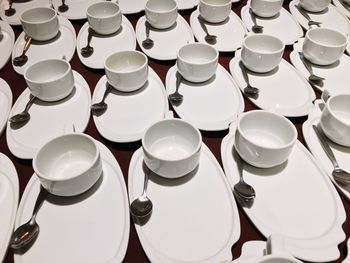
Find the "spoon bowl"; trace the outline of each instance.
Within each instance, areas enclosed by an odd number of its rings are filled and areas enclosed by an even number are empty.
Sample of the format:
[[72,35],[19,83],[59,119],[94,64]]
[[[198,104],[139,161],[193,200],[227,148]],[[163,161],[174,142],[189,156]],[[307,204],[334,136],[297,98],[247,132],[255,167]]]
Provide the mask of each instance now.
[[147,39],[143,40],[142,45],[145,49],[149,49],[153,47],[154,45],[154,41],[149,37],[150,31],[150,25],[146,20],[145,24],[146,32],[146,38]]
[[113,86],[107,83],[107,86],[104,94],[103,97],[100,102],[96,103],[92,105],[91,106],[92,113],[96,115],[104,113],[107,110],[108,106],[105,102],[105,100],[108,94],[112,91],[113,87]]
[[16,66],[23,66],[28,60],[28,58],[26,54],[27,50],[28,50],[32,40],[32,38],[27,35],[25,37],[25,43],[23,48],[22,53],[21,55],[14,58],[13,60],[13,64]]
[[14,0],[9,0],[9,5],[8,9],[5,10],[5,15],[8,16],[12,16],[16,13],[16,9],[15,9],[12,7]]
[[86,57],[90,57],[93,53],[94,52],[94,48],[90,45],[92,39],[93,33],[93,31],[90,27],[88,30],[87,45],[85,47],[81,48],[81,55],[86,58]]
[[66,12],[67,10],[68,12],[69,7],[66,3],[65,5],[65,1],[62,1],[62,4],[58,7],[58,11],[62,13]]
[[15,115],[8,119],[11,124],[23,124],[28,121],[30,120],[30,116],[29,111],[30,108],[34,102],[36,98],[35,96],[31,95],[30,94],[30,98],[27,104],[26,105],[24,110],[20,113]]
[[332,173],[332,175],[337,182],[345,184],[350,184],[350,173],[340,168],[335,168]]
[[213,45],[217,43],[217,36],[215,35],[213,35],[209,33],[206,25],[203,18],[200,16],[198,16],[198,20],[200,24],[200,25],[205,33],[207,35],[204,38],[207,43]]
[[182,79],[182,78],[181,74],[177,73],[176,78],[176,88],[175,92],[169,95],[169,99],[172,104],[176,106],[180,105],[182,103],[183,99],[183,95],[178,92]]

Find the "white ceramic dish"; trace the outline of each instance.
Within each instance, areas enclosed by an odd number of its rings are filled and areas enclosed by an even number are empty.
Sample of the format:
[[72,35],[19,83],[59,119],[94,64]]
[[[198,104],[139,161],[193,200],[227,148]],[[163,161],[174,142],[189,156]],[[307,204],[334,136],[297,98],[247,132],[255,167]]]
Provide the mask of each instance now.
[[50,7],[52,1],[48,0],[42,0],[22,1],[14,2],[12,6],[16,11],[16,13],[12,16],[6,16],[5,14],[5,10],[8,9],[9,4],[8,1],[3,0],[0,4],[0,16],[2,20],[7,22],[11,25],[21,25],[20,18],[20,14],[25,10],[37,7]]
[[188,43],[194,43],[194,37],[192,31],[190,27],[184,18],[179,14],[178,15],[176,22],[171,28],[162,30],[151,28],[149,36],[154,42],[154,46],[149,49],[145,49],[142,45],[142,41],[146,38],[145,25],[146,19],[143,15],[138,21],[136,25],[136,38],[139,45],[142,51],[148,56],[154,59],[161,60],[172,60],[176,59],[178,49]]
[[3,36],[0,42],[0,51],[1,49],[0,58],[0,70],[6,65],[8,61],[11,56],[12,51],[15,40],[15,37],[14,32],[12,28],[7,22],[3,21],[0,20],[0,24],[1,32]]
[[44,42],[38,42],[33,40],[26,54],[29,60],[21,67],[13,65],[13,59],[17,56],[22,54],[23,47],[25,42],[24,38],[26,33],[22,32],[17,39],[14,45],[12,53],[12,64],[14,69],[17,73],[22,75],[27,67],[40,60],[51,58],[60,58],[60,59],[64,56],[67,61],[71,60],[74,54],[76,46],[76,37],[75,30],[73,26],[69,20],[62,16],[58,16],[59,21],[60,25],[60,30],[58,36],[51,40]]
[[0,79],[0,136],[2,133],[6,125],[11,108],[12,107],[13,97],[11,89],[7,83],[6,81],[1,78]]
[[347,7],[345,3],[344,4],[344,0],[334,0],[332,1],[335,6],[339,9],[339,11],[349,18],[350,18],[350,7]]
[[[247,31],[243,23],[239,17],[231,10],[228,20],[218,24],[206,23],[207,28],[209,33],[217,36],[217,42],[213,46],[222,52],[231,52],[237,50],[242,44],[245,35]],[[204,39],[206,35],[200,24],[198,20],[199,13],[198,9],[193,11],[190,17],[190,24],[195,37],[198,41],[202,43],[207,43]]]
[[[323,11],[318,13],[314,13],[308,12],[307,13],[313,21],[319,22],[323,23],[319,26],[333,29],[338,31],[347,36],[350,32],[350,24],[348,20],[335,6],[331,4],[327,9]],[[295,5],[299,5],[299,0],[294,0],[289,3],[289,9],[294,18],[299,22],[302,27],[306,30],[309,28],[307,19],[298,11]]]
[[[219,64],[216,73],[211,80],[201,83],[193,83],[183,80],[181,82],[179,89],[179,93],[183,95],[183,102],[178,106],[174,106],[174,109],[179,117],[189,122],[199,129],[208,131],[223,130],[228,128],[230,123],[236,119],[236,115],[244,111],[244,101],[239,89],[228,72]],[[166,91],[168,95],[174,93],[176,88],[176,81],[177,69],[175,65],[167,71],[166,80]]]
[[[114,142],[130,142],[140,140],[146,127],[154,122],[165,118],[168,111],[168,104],[167,95],[163,83],[155,72],[155,71],[149,68],[149,75],[147,85],[139,90],[129,93],[125,93],[114,90],[108,95],[105,101],[108,105],[108,109],[102,115],[98,116],[93,115],[94,122],[99,133],[105,138]],[[96,85],[92,99],[92,104],[100,101],[106,89],[107,80],[105,76],[103,76]]]
[[[260,169],[244,164],[243,176],[246,182],[254,187],[256,194],[253,206],[249,208],[242,208],[251,221],[266,238],[272,234],[279,234],[284,237],[286,250],[295,257],[307,261],[322,262],[336,260],[340,255],[337,245],[345,239],[345,234],[342,228],[346,216],[342,202],[336,190],[324,172],[319,166],[317,161],[301,143],[297,141],[287,162],[277,167],[269,169]],[[223,139],[221,147],[221,155],[226,175],[232,188],[239,180],[239,174],[236,161],[233,156],[234,138],[235,127],[231,126],[229,134]]]
[[[123,14],[133,14],[138,13],[144,10],[145,5],[147,1],[148,0],[119,0],[119,5]],[[198,0],[176,0],[178,7],[179,10],[187,9],[191,9],[193,8],[198,4]]]
[[[232,261],[231,248],[240,236],[240,224],[238,210],[226,178],[219,164],[206,145],[202,143],[202,150],[198,170],[182,178],[169,180],[151,173],[149,177],[147,194],[153,203],[153,211],[148,221],[143,225],[134,224],[143,248],[150,261],[167,263],[182,262],[203,262],[201,263]],[[143,186],[144,171],[142,166],[143,162],[143,154],[141,148],[133,154],[129,168],[128,184],[129,200],[133,200],[141,194]]]
[[[291,45],[301,37],[303,36],[303,32],[301,27],[298,23],[293,17],[286,9],[282,8],[279,13],[280,14],[270,18],[266,18],[256,17],[257,24],[263,26],[263,33],[266,34],[272,35],[279,38],[285,45]],[[246,4],[241,10],[241,15],[243,22],[250,32],[253,25],[252,17],[250,13],[250,6]]]
[[[130,227],[128,197],[122,172],[114,156],[103,144],[98,142],[103,165],[103,174],[97,183],[87,192],[77,197],[65,198],[50,196],[43,203],[38,214],[37,219],[41,229],[37,239],[31,248],[24,254],[15,254],[15,263],[38,262],[77,262],[86,263],[105,262],[114,257],[115,262],[122,262],[125,255],[128,243]],[[28,220],[31,216],[35,201],[40,189],[40,183],[35,173],[28,183],[22,197],[17,214],[16,227]]]
[[10,159],[4,154],[0,153],[0,211],[1,215],[0,220],[1,227],[0,234],[0,260],[2,263],[5,258],[9,242],[13,231],[16,215],[19,198],[19,185],[17,172],[15,167]]
[[[248,72],[249,77],[249,81],[251,85],[260,89],[259,95],[257,99],[247,98],[254,104],[261,109],[274,111],[288,117],[295,117],[307,115],[314,99],[316,98],[315,93],[310,85],[300,73],[290,64],[286,60],[282,59],[280,64],[277,69],[271,72],[262,74],[256,73]],[[242,92],[247,85],[244,79],[240,65],[240,51],[236,51],[235,57],[230,62],[229,67],[233,78],[241,90]]]
[[[31,118],[29,122],[19,129],[11,129],[9,121],[7,124],[6,137],[8,146],[10,150],[16,157],[24,159],[32,159],[40,146],[55,137],[73,131],[73,124],[77,132],[83,132],[86,128],[89,121],[90,114],[91,96],[89,86],[83,77],[78,72],[73,71],[75,82],[75,88],[71,94],[63,100],[56,102],[49,102],[35,101],[29,111]],[[13,106],[9,116],[12,116],[22,111],[29,100],[30,91],[27,87],[19,97]]]
[[89,57],[83,57],[81,54],[81,48],[86,46],[89,26],[88,22],[85,23],[80,30],[77,37],[77,53],[80,60],[84,65],[91,68],[100,69],[104,69],[104,63],[106,58],[113,53],[120,51],[129,50],[136,50],[136,39],[135,32],[129,20],[124,16],[122,16],[122,24],[120,29],[116,33],[109,35],[101,36],[103,35],[93,36],[90,44],[95,48],[93,54]]
[[65,12],[59,12],[58,7],[62,4],[62,0],[51,0],[53,6],[61,16],[63,16],[71,20],[86,19],[87,17],[86,12],[87,14],[87,8],[91,5],[95,3],[100,2],[100,0],[66,0],[66,2],[65,2],[69,7],[69,9]]

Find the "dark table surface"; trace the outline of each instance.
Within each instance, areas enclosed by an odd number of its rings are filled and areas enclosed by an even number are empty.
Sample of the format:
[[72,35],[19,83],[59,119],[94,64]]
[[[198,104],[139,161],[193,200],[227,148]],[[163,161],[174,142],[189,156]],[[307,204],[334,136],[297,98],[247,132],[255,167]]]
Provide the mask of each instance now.
[[[127,182],[129,162],[134,152],[141,146],[140,142],[121,144],[107,141],[98,133],[91,116],[89,123],[85,132],[106,145],[114,155],[118,162],[122,170],[126,182]],[[6,141],[6,131],[0,136],[0,151],[9,157],[16,167],[18,174],[20,186],[20,198],[33,173],[33,169],[31,164],[31,160],[21,160],[12,155],[8,148]],[[232,248],[233,259],[240,257],[242,245],[247,241],[252,240],[265,240],[264,236],[256,229],[245,214],[241,208],[239,212],[241,227],[241,235],[238,241]],[[5,67],[0,72],[0,76],[8,83],[12,90],[14,103],[27,86],[22,76],[17,74],[9,61]],[[124,262],[149,262],[141,246],[133,224],[131,218],[129,242]],[[97,81],[104,75],[104,70],[96,70],[85,67],[80,61],[76,53],[71,61],[72,69],[78,71],[85,78],[88,83],[92,94]],[[213,153],[221,165],[220,148],[222,139],[228,132],[228,130],[214,132],[202,132],[203,140]],[[174,65],[175,61],[166,62],[158,61],[149,58],[149,65],[157,72],[164,84],[167,70]],[[225,53],[220,53],[219,63],[229,71],[229,62],[234,56],[234,52],[229,52]],[[301,130],[301,127],[307,116],[298,118],[289,118],[295,125],[298,131],[298,139],[305,145]],[[340,262],[347,256],[346,239],[339,246],[341,256],[336,262]],[[246,0],[233,4],[232,8],[239,16],[241,8],[246,4]],[[74,27],[77,35],[80,29],[87,20],[71,21]],[[137,20],[144,14],[139,14],[127,15],[127,17],[135,28]],[[348,239],[350,236],[350,217],[342,225]],[[194,9],[178,11],[189,23],[189,18]],[[350,203],[340,194],[347,215],[350,215]],[[245,98],[245,112],[256,108],[250,101]],[[289,61],[289,54],[291,51],[291,47],[287,45],[283,58]],[[9,251],[5,260],[6,263],[13,262],[13,252]],[[21,25],[13,27],[17,39],[22,30]],[[287,0],[283,6],[288,9]],[[320,94],[316,92],[318,98]],[[138,51],[141,48],[137,47]]]

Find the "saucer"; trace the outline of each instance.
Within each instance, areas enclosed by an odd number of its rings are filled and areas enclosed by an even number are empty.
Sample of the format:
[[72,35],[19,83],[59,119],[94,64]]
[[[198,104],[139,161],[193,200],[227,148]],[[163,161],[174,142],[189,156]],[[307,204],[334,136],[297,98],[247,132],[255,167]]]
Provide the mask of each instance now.
[[[296,117],[308,115],[309,111],[313,104],[312,103],[316,97],[313,89],[303,76],[290,64],[286,60],[282,59],[280,64],[277,69],[267,73],[258,73],[247,71],[249,77],[249,81],[251,85],[260,89],[259,95],[257,99],[253,99],[247,96],[248,99],[259,108],[272,111],[288,117]],[[241,67],[240,68],[241,54],[240,49],[231,60],[229,66],[231,74],[243,93],[244,89],[247,85],[246,81],[244,79]]]
[[[244,112],[244,101],[241,92],[228,72],[219,64],[215,75],[208,81],[200,83],[193,83],[182,79],[179,89],[179,93],[183,95],[183,102],[178,106],[173,106],[178,116],[194,125],[196,127],[202,130],[213,131],[224,130],[228,128],[230,123],[235,120],[238,114]],[[177,70],[176,66],[172,66],[167,73],[166,78],[166,91],[168,95],[174,93],[176,88]]]
[[11,89],[7,83],[6,81],[1,78],[0,79],[0,135],[1,135],[6,125],[7,121],[12,105],[13,98]]
[[350,18],[350,6],[345,4],[344,1],[345,0],[333,0],[333,4],[339,9],[339,11],[349,18]]
[[12,53],[12,64],[14,69],[17,73],[22,75],[27,67],[39,61],[44,59],[57,58],[61,58],[65,55],[66,60],[69,61],[71,60],[74,54],[76,45],[76,36],[74,27],[68,19],[58,15],[60,26],[60,30],[58,36],[51,40],[43,42],[37,41],[32,41],[26,54],[29,60],[21,67],[13,65],[13,59],[17,56],[21,55],[25,41],[24,38],[26,33],[22,32],[17,39],[14,45]]
[[[123,14],[135,14],[140,12],[143,11],[147,0],[119,0],[118,2],[120,7]],[[198,3],[198,0],[176,0],[178,8],[178,10],[191,9],[195,7]]]
[[[102,115],[98,116],[93,115],[94,122],[99,133],[105,138],[114,142],[131,142],[140,140],[146,127],[155,122],[164,119],[168,111],[168,102],[166,93],[162,82],[153,69],[149,67],[149,73],[148,82],[141,89],[134,92],[121,92],[114,89],[112,91],[106,98],[105,102],[108,104],[108,108]],[[92,100],[92,104],[100,101],[106,89],[107,81],[106,76],[103,76],[98,82],[95,88]]]
[[[280,39],[286,45],[291,45],[295,42],[301,37],[303,36],[303,31],[300,25],[295,20],[293,17],[286,9],[282,8],[279,13],[271,18],[263,18],[256,16],[257,24],[263,26],[263,33],[269,34],[274,36]],[[253,25],[251,13],[249,5],[245,5],[241,10],[241,16],[244,23],[248,30],[252,32],[251,29]]]
[[[241,47],[243,40],[247,31],[243,23],[239,17],[232,11],[231,12],[228,19],[221,23],[216,24],[204,22],[207,28],[209,33],[217,36],[217,43],[213,45],[219,51],[225,52],[229,52],[234,51],[240,47]],[[193,32],[197,41],[203,43],[207,43],[204,38],[206,35],[200,24],[198,19],[199,15],[199,11],[198,9],[191,13],[190,20],[190,24]]]
[[[328,8],[321,12],[311,12],[305,11],[310,17],[313,21],[319,22],[323,23],[319,26],[326,28],[329,28],[340,32],[347,36],[350,32],[350,24],[346,16],[341,13],[334,5],[330,4]],[[307,19],[302,15],[296,7],[299,3],[299,0],[294,0],[289,3],[289,7],[290,11],[293,16],[300,24],[307,31],[309,28]]]
[[21,25],[20,18],[20,14],[25,11],[32,8],[39,7],[50,7],[51,5],[51,1],[49,0],[41,0],[21,1],[14,1],[13,5],[12,6],[16,11],[15,15],[10,16],[6,16],[5,14],[5,10],[9,8],[9,2],[5,0],[2,0],[0,4],[0,15],[1,19],[11,25]]
[[[88,124],[90,115],[91,96],[89,86],[83,77],[78,72],[74,71],[75,87],[69,96],[57,102],[44,102],[39,100],[35,100],[29,111],[31,118],[24,126],[18,129],[12,129],[7,121],[6,137],[8,146],[13,155],[22,159],[32,159],[40,147],[45,143],[55,137],[72,131],[74,127],[77,132],[83,132],[86,128]],[[30,93],[29,88],[26,88],[16,101],[10,113],[10,116],[22,112],[29,99]]]
[[0,41],[0,51],[1,49],[0,58],[0,70],[6,65],[8,61],[11,56],[12,51],[15,40],[15,37],[13,29],[9,25],[7,22],[3,21],[0,20],[0,24],[1,32],[3,35],[2,39]]
[[146,38],[145,25],[146,19],[143,15],[138,21],[136,25],[136,35],[137,41],[142,51],[148,56],[154,59],[161,60],[175,60],[177,56],[178,49],[188,43],[194,43],[194,37],[192,31],[190,27],[184,18],[179,14],[178,15],[176,22],[171,28],[162,30],[156,29],[151,27],[149,36],[154,42],[154,46],[149,49],[145,49],[142,45],[142,41]]
[[68,4],[69,8],[66,12],[59,12],[58,7],[62,4],[62,0],[51,0],[54,8],[60,15],[65,17],[71,20],[86,19],[87,17],[86,12],[87,14],[87,8],[91,5],[95,3],[102,1],[100,0],[66,0],[66,4],[67,6]]
[[136,50],[136,39],[134,30],[131,24],[128,19],[124,16],[122,16],[122,24],[120,29],[116,33],[109,35],[104,35],[94,34],[91,40],[91,46],[94,47],[94,53],[89,57],[83,57],[81,54],[81,48],[86,46],[87,42],[88,33],[89,25],[87,21],[80,30],[77,37],[77,53],[80,60],[85,66],[92,68],[99,69],[103,69],[105,60],[111,54],[119,51],[132,50]]

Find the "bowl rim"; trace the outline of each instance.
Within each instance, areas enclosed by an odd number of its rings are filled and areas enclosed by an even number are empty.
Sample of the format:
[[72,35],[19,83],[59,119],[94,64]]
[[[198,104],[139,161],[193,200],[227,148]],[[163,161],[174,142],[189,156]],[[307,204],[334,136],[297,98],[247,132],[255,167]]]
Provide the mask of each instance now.
[[103,5],[101,6],[105,5],[114,6],[118,8],[116,12],[107,16],[103,16],[104,19],[107,19],[115,16],[121,14],[121,10],[118,4],[117,4],[113,2],[105,1],[103,2],[99,2],[91,4],[87,9],[86,13],[88,18],[89,17],[96,19],[102,19],[100,18],[102,17],[91,14],[91,10],[90,9],[96,6]]
[[[111,54],[105,59],[104,66],[105,70],[109,71],[111,73],[124,74],[128,74],[137,72],[148,66],[148,59],[146,55],[144,53],[137,50],[127,50],[123,51],[119,51]],[[144,59],[144,63],[139,66],[136,68],[131,69],[127,71],[121,71],[113,69],[107,65],[108,60],[115,56],[122,54],[124,53],[135,54],[141,55]]]
[[[255,53],[267,55],[271,55],[276,54],[283,53],[284,49],[285,49],[285,45],[282,40],[272,35],[263,33],[261,34],[250,34],[245,37],[242,44],[242,49],[244,48],[248,50],[253,53]],[[246,45],[246,41],[251,38],[260,38],[262,37],[266,37],[271,38],[278,41],[283,46],[279,49],[274,51],[258,51],[254,50],[248,46]]]
[[[336,30],[335,30],[328,28],[312,28],[308,30],[307,30],[305,34],[305,38],[314,44],[315,44],[319,46],[333,48],[342,48],[347,46],[348,42],[346,36]],[[314,32],[315,31],[326,31],[334,33],[332,34],[337,34],[345,39],[345,42],[342,44],[334,45],[336,44],[325,44],[317,42],[311,37],[310,36],[310,32]],[[304,42],[305,44],[305,41]]]
[[348,97],[349,101],[350,99],[350,94],[338,94],[333,96],[332,96],[328,99],[326,103],[328,110],[331,114],[331,116],[337,120],[338,121],[345,126],[350,127],[350,123],[347,123],[345,122],[336,115],[334,111],[331,107],[330,103],[335,99],[339,98],[340,97]]
[[148,7],[148,4],[153,0],[148,0],[145,4],[145,8],[144,6],[145,11],[148,11],[154,13],[161,14],[165,14],[173,12],[178,10],[178,6],[176,1],[174,0],[167,0],[170,4],[170,2],[176,5],[172,8],[167,10],[156,10]]
[[[219,51],[214,47],[209,45],[209,44],[197,42],[192,42],[194,43],[190,43],[183,46],[177,51],[177,60],[180,60],[185,63],[193,65],[209,65],[213,63],[218,63],[219,55]],[[216,53],[214,58],[206,62],[194,62],[184,58],[181,55],[180,57],[180,52],[185,48],[189,47],[190,46],[203,46],[207,48],[209,48],[215,51],[215,53]]]
[[[59,17],[56,16],[58,15],[56,10],[52,8],[48,7],[33,7],[35,8],[31,8],[22,12],[20,16],[20,21],[25,23],[28,24],[37,25],[46,23],[50,22],[55,19]],[[34,22],[35,21],[29,21],[23,18],[23,15],[27,13],[33,12],[34,10],[38,10],[38,9],[54,11],[54,15],[50,18],[42,21],[38,21]]]

